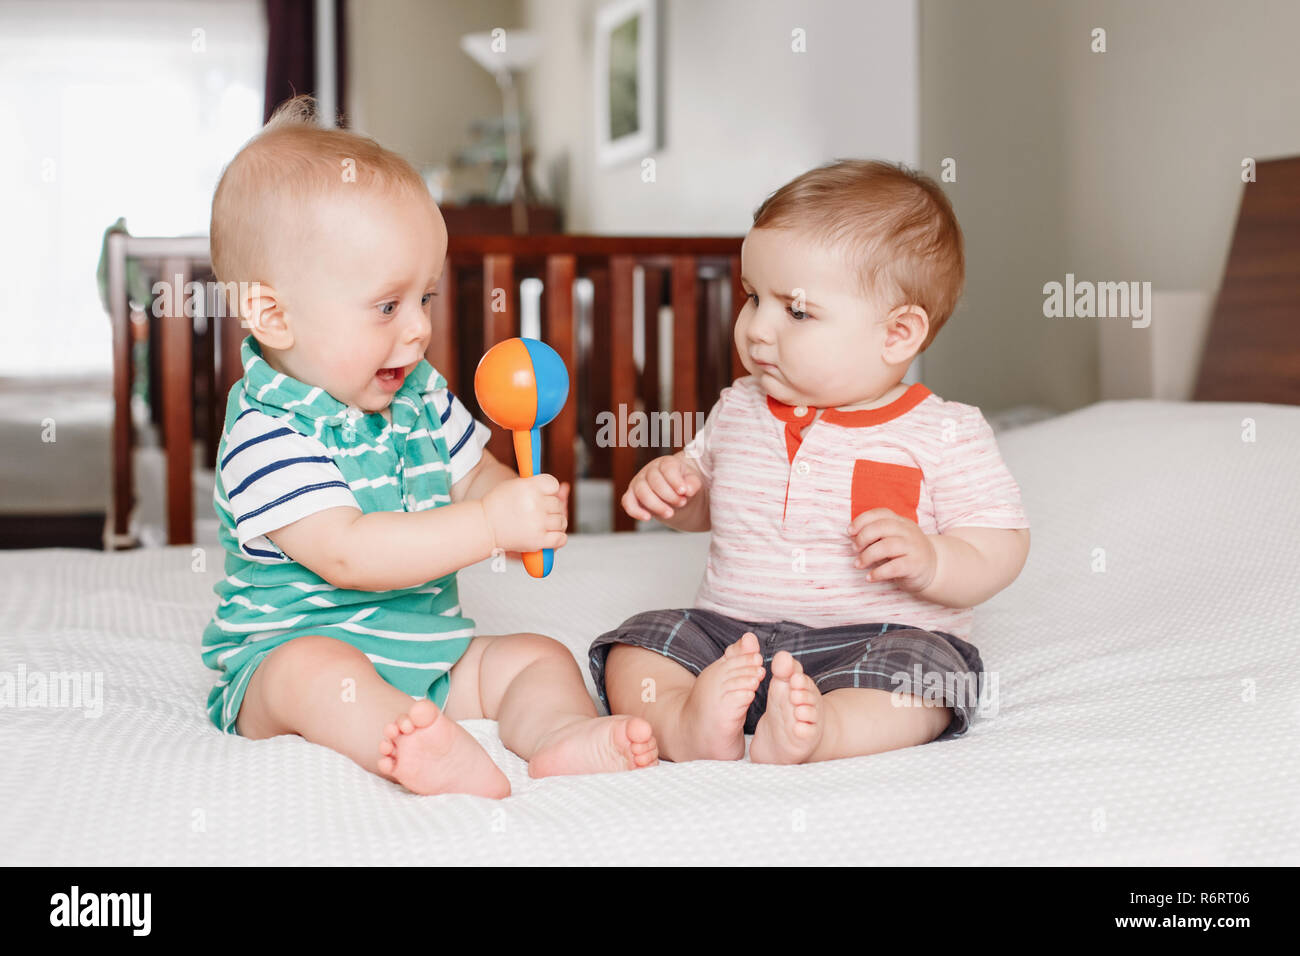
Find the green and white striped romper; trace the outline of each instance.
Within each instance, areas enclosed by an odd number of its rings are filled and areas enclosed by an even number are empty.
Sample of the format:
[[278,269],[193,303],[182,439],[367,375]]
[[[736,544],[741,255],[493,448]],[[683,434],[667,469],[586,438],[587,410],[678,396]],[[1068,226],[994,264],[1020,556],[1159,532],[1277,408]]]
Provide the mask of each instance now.
[[245,375],[230,391],[218,454],[214,502],[225,559],[225,576],[213,589],[221,600],[201,639],[203,662],[220,673],[207,701],[210,720],[223,731],[237,734],[236,719],[251,675],[269,652],[292,638],[313,633],[343,640],[364,652],[382,678],[416,699],[428,697],[441,707],[449,689],[448,672],[473,639],[474,622],[460,611],[455,572],[420,586],[375,592],[337,588],[279,550],[266,535],[312,513],[339,506],[358,507],[362,512],[426,510],[449,504],[451,486],[475,465],[491,433],[447,390],[445,379],[423,358],[395,394],[386,413],[369,413],[339,401],[327,392],[275,371],[265,362],[259,343],[249,335],[240,346]]

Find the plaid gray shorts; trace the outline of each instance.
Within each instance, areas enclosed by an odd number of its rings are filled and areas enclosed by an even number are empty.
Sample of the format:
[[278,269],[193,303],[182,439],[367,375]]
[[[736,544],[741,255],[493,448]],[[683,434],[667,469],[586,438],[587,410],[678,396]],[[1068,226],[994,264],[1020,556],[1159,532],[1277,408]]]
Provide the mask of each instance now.
[[749,630],[757,636],[766,672],[746,716],[745,733],[752,734],[765,709],[773,656],[782,649],[795,656],[823,694],[839,688],[864,688],[910,692],[936,703],[941,689],[944,704],[954,711],[948,727],[936,740],[964,735],[977,709],[983,666],[977,648],[954,635],[887,622],[815,628],[792,622],[744,622],[713,611],[693,608],[648,611],[635,615],[594,640],[589,649],[589,665],[603,706],[610,710],[604,683],[605,660],[612,645],[624,644],[647,648],[671,659],[697,675]]

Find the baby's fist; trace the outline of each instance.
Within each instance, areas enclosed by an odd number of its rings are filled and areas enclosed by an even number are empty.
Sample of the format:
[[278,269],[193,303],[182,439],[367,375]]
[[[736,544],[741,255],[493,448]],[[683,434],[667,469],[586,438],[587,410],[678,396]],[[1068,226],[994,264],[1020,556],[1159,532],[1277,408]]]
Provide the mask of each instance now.
[[566,541],[567,517],[565,503],[560,497],[561,485],[553,475],[540,474],[530,477],[505,480],[494,487],[482,498],[482,505],[490,527],[495,546],[507,551],[531,552],[548,548],[554,549],[562,547]]
[[849,525],[848,532],[858,556],[854,565],[859,568],[870,568],[867,575],[869,581],[892,581],[900,588],[911,593],[921,592],[932,583],[937,573],[937,553],[931,540],[916,523],[883,507],[865,511],[856,516]]
[[622,499],[623,508],[632,517],[639,520],[648,520],[654,517],[665,519],[672,517],[675,507],[685,506],[703,486],[703,478],[699,470],[680,454],[654,459],[634,477]]

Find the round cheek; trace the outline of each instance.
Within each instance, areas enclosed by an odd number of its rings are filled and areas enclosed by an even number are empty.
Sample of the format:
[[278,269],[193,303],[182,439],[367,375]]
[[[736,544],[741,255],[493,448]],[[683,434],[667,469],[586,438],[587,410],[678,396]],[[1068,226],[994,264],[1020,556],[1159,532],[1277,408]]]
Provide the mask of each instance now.
[[746,315],[746,311],[743,307],[733,327],[733,340],[736,347],[741,356],[745,358],[746,364],[748,368],[748,347],[746,341],[748,322]]
[[347,353],[344,349],[332,354],[329,372],[332,381],[354,394],[373,391],[373,372],[356,361],[348,361],[345,357]]
[[834,387],[841,379],[858,374],[857,352],[847,343],[840,342],[836,337],[827,335],[825,326],[810,325],[806,328],[790,329],[781,341],[782,371],[792,386],[816,405],[824,404],[821,397]]
[[851,347],[847,347],[842,350],[829,352],[826,360],[823,364],[821,381],[824,387],[836,392],[861,380],[868,367],[861,352]]
[[872,381],[879,375],[882,368],[879,349],[881,344],[873,336],[859,335],[837,340],[827,353],[830,357],[825,365],[823,383],[826,389],[836,395],[842,404],[862,400],[865,383]]

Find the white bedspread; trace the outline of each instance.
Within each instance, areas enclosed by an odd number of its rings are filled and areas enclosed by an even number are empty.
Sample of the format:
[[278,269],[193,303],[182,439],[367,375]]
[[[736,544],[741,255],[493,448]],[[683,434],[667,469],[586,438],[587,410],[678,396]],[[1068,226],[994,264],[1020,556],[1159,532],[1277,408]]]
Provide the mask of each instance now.
[[0,377],[0,509],[3,514],[79,514],[110,511],[112,498],[112,432],[114,409],[111,375],[90,374],[52,377]]
[[[8,864],[444,864],[867,863],[873,864],[1300,863],[1300,502],[1300,407],[1126,402],[1098,405],[1001,435],[1003,454],[1022,487],[1033,536],[1029,564],[1015,584],[976,611],[973,639],[999,683],[999,707],[963,738],[867,757],[796,767],[707,762],[662,765],[635,773],[530,780],[522,761],[502,748],[493,721],[467,723],[512,779],[514,795],[501,803],[465,796],[418,797],[360,769],[343,756],[295,737],[254,742],[218,733],[204,718],[203,703],[213,675],[200,662],[197,640],[211,610],[221,556],[209,553],[204,571],[184,546],[113,555],[63,550],[0,553],[0,674],[87,671],[103,675],[102,716],[52,706],[0,710],[0,862]],[[589,638],[642,608],[690,605],[707,545],[706,537],[648,533],[570,539],[549,579],[534,581],[515,563],[502,575],[481,564],[463,574],[463,603],[485,633],[532,629],[564,639],[583,663]],[[1256,441],[1241,440],[1245,417],[1255,419]]]

